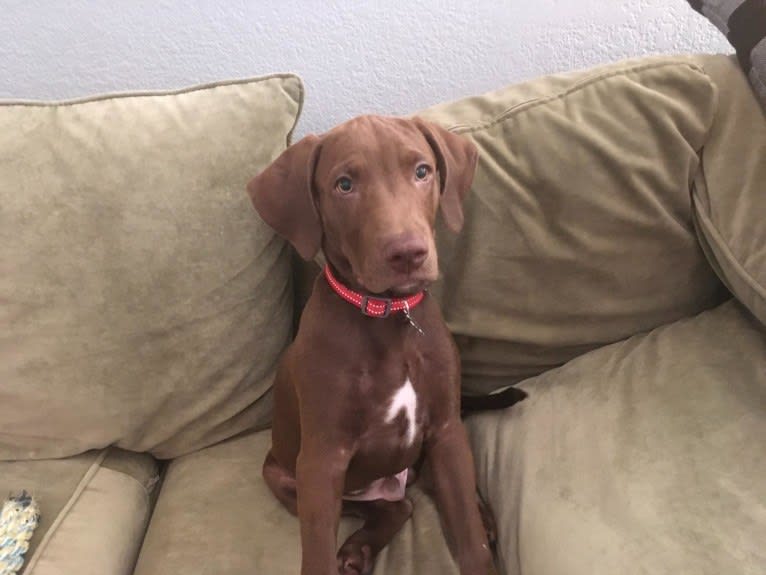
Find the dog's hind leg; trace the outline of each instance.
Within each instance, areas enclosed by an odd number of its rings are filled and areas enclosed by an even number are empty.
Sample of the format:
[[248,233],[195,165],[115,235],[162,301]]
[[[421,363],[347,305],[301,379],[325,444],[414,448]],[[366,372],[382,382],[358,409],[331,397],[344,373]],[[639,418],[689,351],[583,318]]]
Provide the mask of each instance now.
[[338,562],[338,574],[343,575],[368,575],[372,573],[376,556],[390,541],[411,515],[413,510],[413,503],[406,497],[402,500],[390,502],[382,499],[366,502],[359,502],[343,501],[343,514],[352,515],[363,518],[364,522],[363,526],[349,537],[341,547],[337,554]]

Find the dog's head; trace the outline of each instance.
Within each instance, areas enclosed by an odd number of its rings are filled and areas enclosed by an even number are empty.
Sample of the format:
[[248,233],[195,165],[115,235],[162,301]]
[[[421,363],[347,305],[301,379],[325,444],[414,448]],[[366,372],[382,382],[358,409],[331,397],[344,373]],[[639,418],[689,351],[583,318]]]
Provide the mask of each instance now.
[[374,293],[404,294],[419,291],[438,277],[438,265],[434,239],[434,227],[437,210],[440,205],[446,225],[458,232],[463,224],[462,202],[471,184],[477,161],[477,150],[471,142],[438,126],[419,119],[406,119],[361,115],[320,136],[310,135],[291,146],[248,185],[248,191],[255,207],[265,222],[293,244],[303,258],[312,259],[321,247],[326,257],[352,286]]

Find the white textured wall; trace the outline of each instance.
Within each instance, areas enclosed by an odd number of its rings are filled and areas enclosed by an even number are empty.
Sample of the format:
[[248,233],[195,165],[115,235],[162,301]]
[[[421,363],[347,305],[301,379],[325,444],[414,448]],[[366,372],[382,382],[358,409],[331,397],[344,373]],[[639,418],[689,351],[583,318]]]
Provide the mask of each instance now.
[[0,0],[0,98],[62,99],[104,92],[175,87],[221,79],[287,71],[299,73],[307,87],[307,100],[299,133],[323,130],[355,114],[370,112],[397,114],[412,112],[437,102],[490,90],[522,79],[648,53],[730,51],[726,40],[683,0],[430,0],[330,1],[308,0],[129,0]]

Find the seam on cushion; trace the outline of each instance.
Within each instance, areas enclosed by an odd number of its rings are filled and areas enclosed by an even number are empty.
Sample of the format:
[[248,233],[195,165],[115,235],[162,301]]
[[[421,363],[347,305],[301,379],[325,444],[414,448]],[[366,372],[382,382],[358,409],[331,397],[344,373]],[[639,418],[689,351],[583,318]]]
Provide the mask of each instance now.
[[56,532],[78,500],[101,466],[110,448],[105,448],[100,453],[83,476],[65,505],[59,513],[44,536],[23,572],[23,575],[33,575],[36,566],[50,541]]
[[757,87],[762,89],[766,89],[766,81],[763,80],[758,70],[754,66],[751,71],[753,81]]
[[[126,477],[138,485],[141,489],[145,502],[149,505],[151,494],[151,489],[148,489],[143,483],[133,476],[127,473],[107,467],[103,466],[96,471],[99,472],[109,472]],[[150,483],[151,487],[153,488],[159,480],[159,475],[155,475]],[[32,574],[24,574],[28,575]]]
[[448,128],[451,132],[459,134],[466,134],[489,129],[521,113],[551,102],[562,99],[599,82],[619,76],[624,76],[648,70],[658,69],[666,67],[685,67],[699,73],[710,81],[710,77],[701,66],[681,59],[651,63],[605,72],[583,80],[563,91],[544,98],[534,98],[515,105],[505,110],[489,121],[473,125],[454,125]]
[[286,148],[291,145],[294,132],[302,115],[305,99],[305,90],[302,79],[296,75],[292,75],[297,80],[299,93],[298,96],[298,109],[294,115],[294,120],[292,126],[286,136]]
[[[143,499],[146,509],[143,514],[143,531],[140,536],[140,540],[137,545],[135,555],[131,564],[130,573],[134,572],[147,534],[148,526],[151,520],[154,510],[151,491],[146,489],[141,482],[131,475],[106,467],[102,467],[96,472],[112,472],[118,475],[126,476],[132,479],[142,487]],[[152,489],[160,481],[159,473],[152,484]],[[23,575],[33,575],[24,573]]]
[[699,161],[697,170],[702,170],[702,156],[704,147],[718,119],[720,107],[720,96],[718,86],[713,80],[704,68],[705,67],[700,66],[699,70],[704,75],[712,89],[713,93],[713,106],[709,121],[705,130],[705,140],[699,150],[696,151]]
[[[715,275],[728,291],[731,294],[737,293],[736,292],[724,271],[709,238],[707,237],[698,213],[698,208],[692,207],[692,218],[694,231],[706,260],[714,271]],[[691,199],[693,206],[696,204],[694,198]]]
[[733,267],[737,273],[752,290],[761,298],[766,300],[766,290],[744,267],[733,253],[711,221],[701,210],[695,209],[698,219],[704,229],[705,233],[710,235],[715,241],[715,247],[711,245],[712,250],[718,249],[725,258],[727,263]]
[[297,75],[290,73],[277,73],[269,75],[238,79],[210,82],[173,90],[156,90],[116,92],[70,99],[49,101],[28,99],[10,100],[0,100],[0,107],[63,107],[115,99],[134,98],[164,96],[175,96],[222,87],[264,82],[276,79],[297,79],[301,85],[301,97],[303,93],[302,82]]
[[151,475],[145,483],[129,473],[106,466],[102,466],[103,470],[113,472],[128,477],[142,487],[147,496],[151,494],[156,486],[160,479],[160,472],[157,472]]

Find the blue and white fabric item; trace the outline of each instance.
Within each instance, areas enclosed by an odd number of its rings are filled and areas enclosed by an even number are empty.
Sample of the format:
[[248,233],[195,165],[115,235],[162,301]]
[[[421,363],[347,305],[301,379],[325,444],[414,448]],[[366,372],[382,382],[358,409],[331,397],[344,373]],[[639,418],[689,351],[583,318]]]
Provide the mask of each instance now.
[[10,497],[4,502],[0,511],[0,575],[15,575],[20,572],[24,562],[24,557],[29,548],[29,542],[39,521],[40,516],[38,504],[33,497],[25,491],[18,495]]

